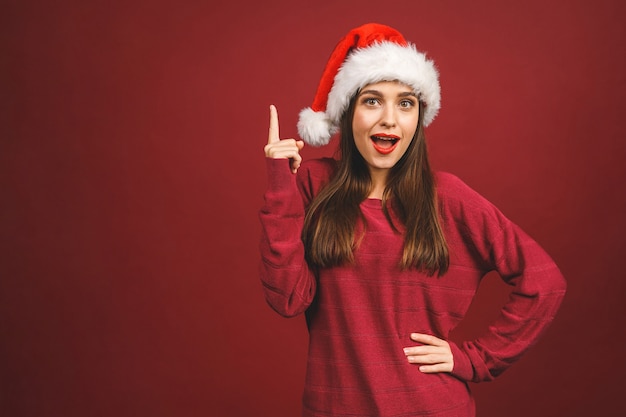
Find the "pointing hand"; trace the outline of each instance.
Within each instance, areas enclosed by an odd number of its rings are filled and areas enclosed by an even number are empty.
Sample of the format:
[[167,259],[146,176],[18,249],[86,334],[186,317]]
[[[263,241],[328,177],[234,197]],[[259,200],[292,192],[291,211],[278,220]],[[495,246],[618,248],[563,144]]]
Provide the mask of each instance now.
[[291,138],[287,139],[280,139],[279,130],[279,124],[277,110],[275,106],[271,104],[270,109],[270,116],[268,142],[264,149],[266,157],[274,159],[290,159],[290,166],[293,173],[296,173],[302,162],[302,158],[299,152],[304,146],[304,142],[300,140],[296,140]]

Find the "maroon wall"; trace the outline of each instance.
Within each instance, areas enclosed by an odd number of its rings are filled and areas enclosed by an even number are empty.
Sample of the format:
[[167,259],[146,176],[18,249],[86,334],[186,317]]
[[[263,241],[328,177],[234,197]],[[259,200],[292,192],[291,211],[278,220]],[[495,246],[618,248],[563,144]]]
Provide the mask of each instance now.
[[[427,134],[435,167],[453,172],[499,206],[551,253],[568,279],[569,293],[548,335],[496,382],[474,386],[480,417],[619,415],[623,412],[625,275],[621,263],[625,246],[626,122],[625,3],[621,1],[414,1],[408,2],[267,0],[255,2],[163,1],[43,1],[7,0],[0,7],[0,414],[4,416],[298,416],[306,350],[304,319],[282,320],[265,304],[257,275],[259,226],[256,215],[266,183],[262,148],[266,140],[268,104],[277,104],[283,136],[294,136],[297,112],[311,102],[322,68],[333,46],[348,29],[371,20],[395,26],[435,60],[441,72],[443,108]],[[505,293],[497,279],[488,279],[458,337],[471,336],[488,322]],[[305,159],[333,151],[306,149]]]

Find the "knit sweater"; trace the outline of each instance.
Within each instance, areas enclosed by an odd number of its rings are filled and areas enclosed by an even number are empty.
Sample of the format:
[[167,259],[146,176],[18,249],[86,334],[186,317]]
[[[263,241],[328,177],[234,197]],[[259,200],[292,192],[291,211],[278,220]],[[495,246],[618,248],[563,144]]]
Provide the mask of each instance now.
[[[462,417],[475,416],[474,404],[467,382],[491,381],[522,355],[537,339],[552,320],[565,293],[565,282],[556,265],[540,246],[489,202],[451,174],[437,173],[436,178],[442,225],[450,254],[450,269],[442,276],[429,276],[414,269],[404,270],[398,267],[403,247],[403,236],[392,228],[382,211],[381,200],[368,198],[359,205],[367,224],[364,237],[355,250],[353,264],[313,272],[306,263],[301,235],[306,207],[329,180],[337,165],[334,160],[326,158],[304,162],[295,176],[290,172],[287,160],[267,159],[269,183],[260,217],[262,226],[260,274],[267,302],[279,314],[289,318],[305,312],[309,334],[309,350],[303,402],[303,417],[351,416],[404,417],[413,416]],[[483,276],[494,269],[513,289],[499,316],[478,339],[456,344],[448,340],[449,333],[464,317]],[[402,348],[417,345],[409,339],[412,332],[430,334],[450,342],[455,368],[449,373],[425,374],[407,360]],[[391,212],[394,224],[400,224]]]

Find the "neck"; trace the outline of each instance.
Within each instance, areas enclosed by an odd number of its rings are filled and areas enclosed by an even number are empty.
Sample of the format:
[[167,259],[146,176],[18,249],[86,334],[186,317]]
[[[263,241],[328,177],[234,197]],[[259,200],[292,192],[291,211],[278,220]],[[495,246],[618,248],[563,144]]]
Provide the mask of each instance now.
[[368,198],[382,199],[383,194],[386,186],[387,178],[387,170],[383,170],[379,171],[370,169],[370,174],[372,186],[369,193]]

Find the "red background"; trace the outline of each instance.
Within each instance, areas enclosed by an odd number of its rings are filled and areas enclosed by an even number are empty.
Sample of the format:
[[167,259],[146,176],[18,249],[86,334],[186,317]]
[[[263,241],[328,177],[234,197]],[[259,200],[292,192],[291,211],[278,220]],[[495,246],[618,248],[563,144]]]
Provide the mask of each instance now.
[[[0,12],[1,55],[0,128],[0,415],[11,416],[294,416],[299,414],[307,341],[304,319],[281,319],[265,304],[257,274],[259,225],[257,215],[266,182],[262,149],[266,140],[268,104],[278,105],[282,137],[294,136],[297,111],[310,104],[324,63],[338,39],[351,28],[371,20],[393,25],[434,59],[441,73],[443,108],[427,135],[435,167],[455,173],[497,205],[550,252],[568,279],[569,291],[559,315],[544,338],[524,358],[494,383],[473,385],[480,417],[624,415],[624,314],[625,274],[621,263],[626,247],[625,138],[626,57],[624,53],[626,5],[623,1],[414,1],[408,2],[268,0],[256,2],[162,1],[3,1]],[[457,337],[470,337],[490,322],[506,291],[496,278],[489,278]],[[330,154],[330,149],[304,149],[304,158]]]

